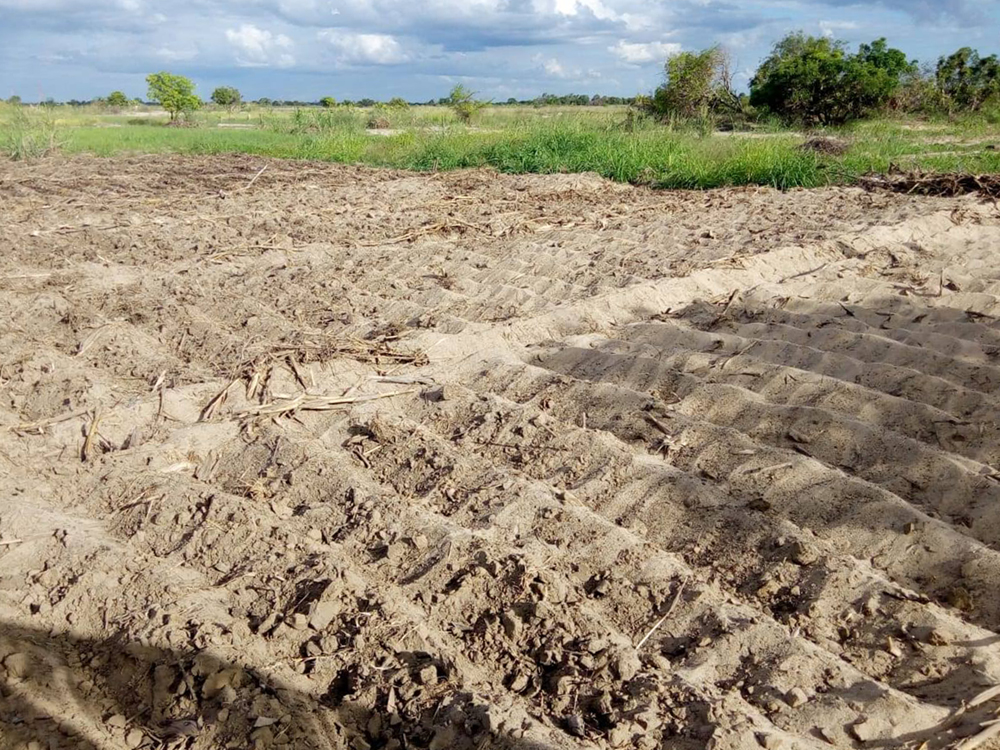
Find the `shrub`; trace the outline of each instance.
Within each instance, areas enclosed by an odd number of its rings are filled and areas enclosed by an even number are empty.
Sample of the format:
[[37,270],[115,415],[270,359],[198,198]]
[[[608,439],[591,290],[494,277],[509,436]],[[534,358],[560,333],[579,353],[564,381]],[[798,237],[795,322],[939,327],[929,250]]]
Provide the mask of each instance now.
[[0,125],[0,151],[13,160],[19,160],[42,157],[58,149],[55,121],[51,114],[33,115],[24,108],[17,106],[10,109],[8,117]]
[[970,111],[979,111],[987,102],[1000,97],[1000,59],[995,55],[983,58],[973,49],[965,47],[946,57],[940,58],[936,70],[936,82],[938,89],[945,98],[950,112],[958,108]]
[[888,108],[892,110],[907,113],[930,115],[944,111],[948,108],[947,98],[938,87],[935,80],[935,72],[933,68],[919,70],[915,69],[905,72],[900,78],[900,84],[888,102]]
[[653,94],[652,105],[657,113],[685,118],[692,118],[704,114],[712,105],[723,56],[720,48],[715,47],[699,52],[684,52],[671,56],[665,64],[666,80]]
[[114,91],[105,98],[105,104],[112,109],[120,110],[130,105],[131,101],[122,91]]
[[487,106],[487,102],[479,101],[475,99],[475,92],[471,91],[461,84],[457,84],[452,90],[447,101],[449,106],[453,111],[462,123],[470,123],[476,114],[482,109]]
[[400,97],[393,97],[388,101],[387,106],[392,109],[402,110],[409,109],[410,105],[407,101]]
[[171,121],[175,121],[181,113],[187,114],[201,107],[201,101],[198,96],[194,94],[194,83],[186,77],[165,72],[148,75],[146,79],[149,86],[148,98],[159,103],[170,115]]
[[888,47],[885,39],[862,45],[854,56],[848,53],[844,44],[824,37],[819,38],[795,33],[778,42],[771,55],[761,64],[750,84],[750,104],[765,108],[787,122],[797,122],[808,126],[839,124],[861,118],[886,105],[900,86],[903,75],[916,69],[915,63],[908,62],[903,52]]
[[655,90],[651,97],[637,96],[634,106],[639,110],[663,120],[693,122],[704,132],[712,131],[719,120],[730,126],[749,120],[750,112],[745,99],[734,92],[728,54],[720,47],[716,46],[699,52],[684,52],[671,56],[665,64],[665,82]]
[[211,96],[212,102],[219,106],[225,107],[231,110],[237,109],[242,104],[242,97],[240,91],[234,87],[222,86],[215,89]]
[[330,96],[324,96],[319,101],[320,105],[325,108],[332,108],[336,106],[337,102],[335,98]]

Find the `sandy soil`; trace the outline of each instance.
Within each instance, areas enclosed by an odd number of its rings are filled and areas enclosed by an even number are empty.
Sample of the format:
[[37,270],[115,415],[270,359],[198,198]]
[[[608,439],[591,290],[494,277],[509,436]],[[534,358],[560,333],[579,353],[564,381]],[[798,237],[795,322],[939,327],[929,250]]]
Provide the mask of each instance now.
[[1000,281],[1000,213],[974,198],[932,199],[847,190],[662,193],[612,184],[592,176],[501,176],[487,172],[424,175],[255,159],[157,157],[0,163],[0,746],[7,748],[518,748],[748,749],[990,747],[1000,684]]

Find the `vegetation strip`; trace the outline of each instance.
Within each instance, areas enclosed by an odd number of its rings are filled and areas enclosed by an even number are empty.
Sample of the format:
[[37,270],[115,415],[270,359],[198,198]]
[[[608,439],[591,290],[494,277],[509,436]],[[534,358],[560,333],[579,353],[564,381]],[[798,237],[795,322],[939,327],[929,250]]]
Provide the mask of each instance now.
[[835,40],[792,34],[778,42],[754,74],[747,94],[735,90],[728,56],[720,47],[674,55],[665,64],[665,82],[650,95],[626,100],[595,96],[540,97],[532,104],[491,105],[461,84],[431,105],[413,106],[403,100],[340,102],[326,95],[315,106],[275,107],[270,100],[247,103],[237,89],[225,85],[212,92],[211,105],[203,106],[190,79],[164,71],[147,76],[147,98],[159,107],[138,103],[119,90],[88,106],[55,105],[25,106],[15,97],[0,105],[0,151],[18,160],[56,151],[108,155],[128,153],[244,154],[431,171],[489,167],[505,173],[555,173],[592,172],[617,181],[666,188],[708,188],[762,184],[782,189],[839,185],[898,188],[906,182],[898,175],[913,175],[905,189],[934,192],[979,191],[994,183],[1000,171],[1000,59],[964,47],[925,71],[882,38],[852,51]]

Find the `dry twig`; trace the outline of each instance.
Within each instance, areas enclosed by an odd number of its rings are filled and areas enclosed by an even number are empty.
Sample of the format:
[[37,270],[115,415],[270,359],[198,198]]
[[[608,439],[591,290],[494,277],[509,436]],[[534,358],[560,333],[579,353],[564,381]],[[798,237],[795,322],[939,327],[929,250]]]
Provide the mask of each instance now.
[[639,642],[636,646],[636,651],[640,650],[647,641],[664,623],[671,615],[682,597],[687,581],[685,580],[680,583],[671,603],[663,616],[659,619]]
[[349,397],[325,395],[316,395],[302,394],[292,398],[279,399],[268,403],[238,412],[237,416],[241,418],[266,417],[280,416],[301,411],[328,411],[352,404],[390,398],[415,393],[415,388],[383,394],[378,394]]

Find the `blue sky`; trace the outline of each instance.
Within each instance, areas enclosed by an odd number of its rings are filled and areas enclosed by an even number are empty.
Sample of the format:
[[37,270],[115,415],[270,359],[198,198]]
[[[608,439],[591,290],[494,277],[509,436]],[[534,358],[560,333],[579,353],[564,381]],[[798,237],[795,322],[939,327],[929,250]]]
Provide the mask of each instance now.
[[775,41],[790,30],[831,35],[854,44],[883,36],[913,57],[927,62],[967,44],[985,53],[1000,52],[1000,0],[752,0],[416,0],[0,0],[0,97],[87,99],[121,89],[131,96],[146,96],[145,75],[162,69],[191,76],[204,98],[218,85],[236,85],[246,97],[313,100],[328,94],[340,99],[403,97],[415,102],[443,96],[459,81],[492,99],[529,98],[544,92],[631,95],[653,89],[661,79],[663,59],[674,51],[724,44],[734,58],[738,83],[743,84]]

